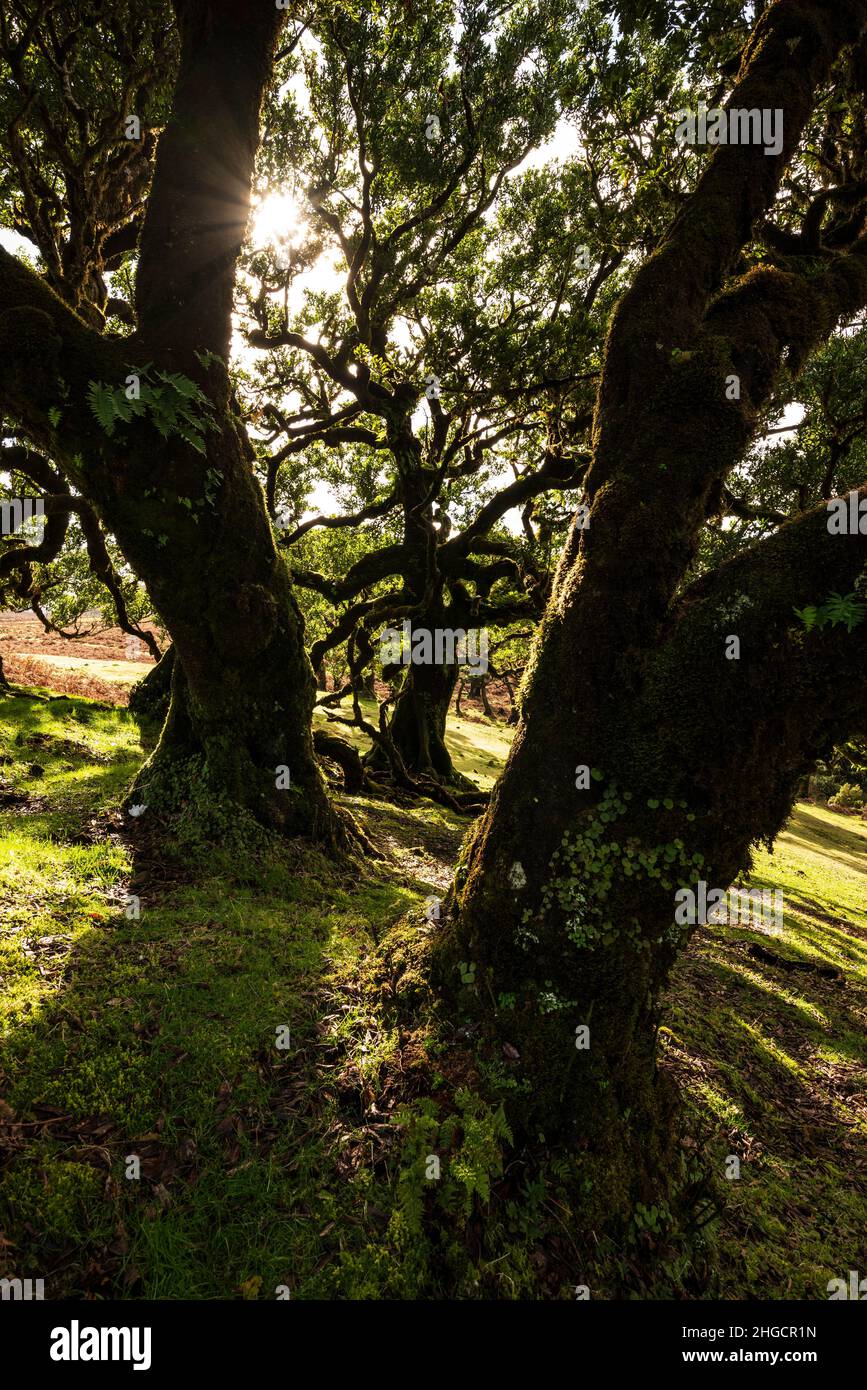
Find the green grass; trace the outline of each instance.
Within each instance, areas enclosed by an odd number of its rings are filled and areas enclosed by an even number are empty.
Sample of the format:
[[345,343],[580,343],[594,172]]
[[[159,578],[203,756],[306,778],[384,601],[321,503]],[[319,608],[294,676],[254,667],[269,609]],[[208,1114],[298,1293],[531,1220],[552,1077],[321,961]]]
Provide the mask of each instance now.
[[[340,1017],[335,1035],[359,1028],[358,1067],[341,1094],[321,1095],[321,1061],[335,1045],[325,1041],[330,975],[370,950],[374,932],[421,898],[422,888],[381,879],[344,884],[322,857],[292,851],[235,869],[217,863],[190,882],[163,880],[156,865],[133,862],[111,816],[141,756],[134,721],[122,711],[103,711],[82,700],[33,701],[21,697],[0,702],[0,738],[15,760],[2,769],[18,792],[34,800],[0,815],[0,1118],[15,1141],[4,1152],[2,1229],[7,1266],[47,1276],[48,1297],[119,1291],[154,1298],[272,1296],[279,1283],[301,1296],[353,1290],[353,1273],[342,1264],[342,1246],[364,1269],[364,1174],[353,1188],[336,1157],[342,1137],[351,1141],[366,1069],[378,1065],[375,1047],[362,1057],[365,1019]],[[123,895],[131,874],[141,917],[127,918]],[[128,1154],[141,1159],[141,1180],[125,1178]],[[278,1050],[276,1029],[289,1025],[292,1048]],[[74,843],[86,824],[93,825],[94,844]],[[38,755],[44,775],[29,777],[25,765]]]
[[[826,1298],[828,1281],[864,1266],[867,1223],[865,1141],[867,1118],[867,823],[813,805],[799,805],[771,852],[757,851],[749,885],[778,887],[783,891],[784,921],[780,934],[769,934],[767,926],[715,925],[700,929],[675,974],[663,1037],[665,1055],[686,1093],[690,1118],[723,1180],[730,1154],[740,1160],[740,1176],[726,1181],[727,1203],[719,1234],[721,1297]],[[762,962],[748,954],[753,943],[784,959],[837,967],[839,981]]]
[[[407,909],[446,887],[467,821],[427,802],[400,808],[367,796],[348,801],[388,862],[361,867],[350,879],[308,846],[253,848],[246,861],[219,851],[190,867],[154,857],[141,826],[129,837],[119,808],[142,753],[133,719],[82,699],[0,698],[0,936],[0,1274],[46,1278],[47,1297],[272,1298],[281,1284],[295,1297],[410,1297],[425,1279],[409,1235],[415,1196],[403,1183],[388,1075],[398,1041],[373,1012],[361,982],[376,941]],[[723,1297],[825,1297],[826,1282],[864,1264],[864,1067],[867,1050],[867,825],[806,805],[798,809],[772,854],[757,854],[752,882],[782,887],[786,909],[782,936],[734,926],[702,929],[678,969],[668,1003],[663,1053],[685,1090],[692,1142],[705,1145],[720,1176],[730,1153],[742,1160],[718,1233]],[[481,780],[499,770],[511,732],[457,720],[448,735],[460,770]],[[529,1216],[518,1215],[510,1254],[485,1276],[500,1298],[533,1291]],[[783,956],[839,966],[844,984],[763,964],[747,953],[753,941]],[[473,1125],[481,1154],[487,1143],[483,1117]],[[275,1046],[282,1025],[291,1029],[290,1049]],[[140,1160],[140,1178],[126,1177],[130,1155]],[[429,1147],[422,1121],[419,1153]]]

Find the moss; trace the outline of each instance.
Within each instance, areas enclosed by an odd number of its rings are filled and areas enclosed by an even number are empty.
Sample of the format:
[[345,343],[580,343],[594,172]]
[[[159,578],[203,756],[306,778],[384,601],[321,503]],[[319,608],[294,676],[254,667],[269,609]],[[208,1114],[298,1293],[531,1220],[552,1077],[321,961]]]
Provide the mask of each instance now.
[[148,671],[130,690],[128,706],[131,713],[148,729],[161,728],[168,712],[175,653],[173,646],[169,646],[164,652],[159,662]]
[[97,1169],[84,1162],[70,1162],[46,1150],[42,1158],[34,1153],[13,1160],[4,1173],[3,1191],[4,1223],[8,1229],[14,1212],[14,1226],[29,1225],[51,1244],[69,1239],[79,1231],[87,1210],[93,1206],[100,1193],[104,1180]]

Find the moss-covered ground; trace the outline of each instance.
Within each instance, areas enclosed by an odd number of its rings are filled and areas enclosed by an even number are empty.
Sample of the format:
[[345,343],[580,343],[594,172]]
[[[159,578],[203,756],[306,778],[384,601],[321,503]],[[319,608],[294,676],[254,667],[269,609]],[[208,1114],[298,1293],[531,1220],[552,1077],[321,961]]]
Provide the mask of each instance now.
[[[376,1012],[363,982],[377,942],[408,911],[424,930],[425,903],[445,890],[467,821],[427,802],[395,806],[367,797],[344,798],[381,854],[351,874],[303,846],[212,846],[194,861],[154,854],[147,826],[121,814],[121,798],[143,755],[137,726],[126,711],[31,691],[0,700],[0,1275],[46,1278],[46,1297],[196,1298],[573,1297],[582,1265],[554,1179],[498,1172],[498,1118],[446,1070],[429,1038],[403,1035]],[[774,849],[758,857],[753,881],[784,889],[785,923],[781,936],[750,927],[702,929],[672,983],[662,1048],[686,1095],[691,1133],[722,1176],[730,1154],[740,1158],[740,1177],[726,1182],[727,1208],[705,1237],[718,1256],[710,1291],[729,1297],[825,1297],[826,1280],[866,1266],[867,1192],[864,1176],[867,925],[867,825],[802,805]],[[453,756],[466,774],[493,777],[508,747],[505,731],[462,720],[451,733]],[[603,1295],[617,1292],[631,1252],[614,1250]],[[781,962],[831,965],[834,978],[754,957],[756,944]],[[434,1103],[438,1086],[456,1097],[456,1118],[443,1124]],[[434,1183],[444,1220],[442,1241],[429,1238]],[[449,1154],[448,1181],[429,1172],[430,1154]],[[653,1216],[641,1213],[641,1239],[652,1239]],[[671,1283],[689,1293],[689,1275],[678,1269]],[[497,1213],[485,1216],[494,1189]]]

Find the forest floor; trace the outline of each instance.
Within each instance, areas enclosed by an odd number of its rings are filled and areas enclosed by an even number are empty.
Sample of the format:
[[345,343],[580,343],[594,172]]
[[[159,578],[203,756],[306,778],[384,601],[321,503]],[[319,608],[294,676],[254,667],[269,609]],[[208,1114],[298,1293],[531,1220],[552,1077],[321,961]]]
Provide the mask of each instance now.
[[[412,1297],[417,1286],[456,1297],[572,1296],[581,1268],[544,1277],[551,1250],[519,1197],[498,1216],[513,1254],[438,1290],[410,1236],[420,1197],[400,1167],[407,1133],[396,1074],[412,1075],[412,1042],[382,1024],[360,982],[376,943],[394,921],[446,888],[468,821],[436,806],[344,797],[383,856],[352,877],[304,845],[240,859],[215,847],[197,863],[171,863],[153,854],[145,828],[121,815],[121,798],[143,755],[137,725],[125,710],[30,690],[0,700],[0,1276],[44,1277],[47,1297],[274,1298],[279,1288],[295,1297]],[[864,1133],[867,1121],[867,822],[801,804],[773,850],[758,852],[751,883],[784,890],[783,931],[716,925],[698,930],[669,990],[662,1060],[681,1082],[690,1122],[684,1145],[701,1146],[721,1176],[737,1157],[741,1173],[724,1184],[727,1203],[710,1236],[717,1253],[716,1294],[728,1298],[827,1298],[827,1281],[867,1267]],[[507,748],[508,730],[469,723],[449,732],[457,762],[480,780],[494,778]],[[468,1234],[479,1225],[470,1154],[466,1152]],[[532,1195],[567,1229],[546,1193]]]

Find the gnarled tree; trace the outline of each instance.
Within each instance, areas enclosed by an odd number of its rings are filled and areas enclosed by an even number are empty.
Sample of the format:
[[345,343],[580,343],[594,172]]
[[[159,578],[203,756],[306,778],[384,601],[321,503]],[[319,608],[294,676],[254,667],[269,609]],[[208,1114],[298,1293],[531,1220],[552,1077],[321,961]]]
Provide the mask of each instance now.
[[[270,78],[285,12],[275,6],[241,7],[229,0],[178,0],[173,16],[162,8],[147,16],[119,5],[108,18],[88,7],[10,6],[0,34],[7,71],[8,141],[17,179],[14,228],[37,242],[47,273],[37,274],[22,260],[0,249],[0,404],[22,438],[45,452],[93,510],[143,581],[173,641],[176,653],[170,712],[158,746],[140,775],[137,797],[154,806],[193,798],[202,808],[227,801],[288,832],[332,837],[336,826],[313,755],[310,726],[315,684],[303,643],[303,625],[251,465],[252,450],[232,409],[228,367],[236,263],[247,223],[263,93]],[[152,138],[130,141],[128,117],[145,113],[152,85],[165,92],[171,78],[165,29],[180,36],[176,76],[150,179]],[[130,300],[118,309],[106,295],[104,277],[116,251],[136,245],[138,253]],[[106,332],[105,312],[134,328],[125,334]],[[155,57],[152,64],[130,49],[130,33]]]
[[[573,492],[582,485],[600,347],[621,268],[637,251],[646,251],[673,208],[684,159],[646,120],[660,82],[677,80],[680,46],[624,37],[612,54],[609,18],[592,7],[525,8],[494,15],[482,4],[464,7],[462,27],[453,31],[450,12],[414,13],[396,2],[371,13],[312,14],[310,42],[302,53],[310,111],[298,114],[289,64],[270,117],[275,140],[291,137],[317,247],[332,251],[347,264],[342,292],[293,294],[293,280],[309,267],[310,250],[251,257],[253,345],[272,350],[260,369],[259,402],[270,427],[267,492],[275,511],[284,491],[283,468],[301,458],[342,495],[359,483],[342,516],[307,518],[283,533],[295,582],[325,597],[339,610],[329,632],[313,647],[313,664],[350,637],[368,655],[376,628],[406,619],[422,631],[463,630],[536,616],[544,602],[550,578],[535,571],[531,508],[546,492]],[[458,667],[428,662],[408,665],[388,732],[410,772],[449,780],[454,772],[443,734]],[[368,553],[335,577],[305,565],[303,539],[315,526],[356,527],[373,522]],[[581,151],[567,161],[519,170],[529,154],[578,113],[584,116]],[[499,528],[508,512],[522,513],[531,544],[520,544]],[[646,146],[636,148],[623,129],[640,119],[650,131]],[[631,111],[622,112],[622,83],[632,84]],[[276,167],[270,145],[265,170]]]
[[[671,1159],[670,1096],[655,1065],[661,989],[691,930],[676,920],[675,893],[700,881],[724,890],[749,860],[750,843],[776,835],[819,748],[864,729],[867,689],[867,627],[857,595],[867,559],[867,528],[834,535],[824,504],[804,511],[698,579],[688,573],[705,523],[726,507],[726,481],[743,457],[782,371],[798,372],[809,354],[867,303],[864,88],[867,3],[778,0],[763,12],[747,42],[726,108],[782,111],[784,140],[778,155],[751,143],[717,147],[658,250],[641,266],[615,313],[606,345],[586,486],[591,508],[588,528],[571,533],[531,661],[517,735],[503,776],[465,852],[436,949],[435,977],[445,999],[460,997],[459,961],[476,963],[475,1002],[492,1044],[507,1042],[521,1054],[517,1074],[529,1084],[513,1117],[523,1134],[555,1134],[605,1160],[611,1211],[627,1214],[649,1172],[658,1177]],[[849,598],[850,621],[808,631],[793,610],[823,603],[833,590]],[[787,169],[796,192],[777,216],[774,205]],[[851,120],[841,123],[830,91],[850,102]],[[813,152],[832,148],[837,175]],[[578,1026],[589,1027],[589,1048],[575,1046]]]

